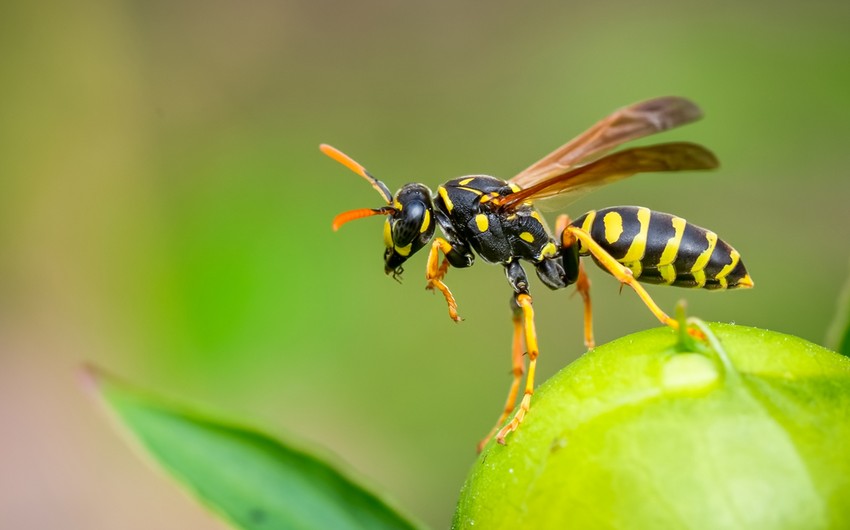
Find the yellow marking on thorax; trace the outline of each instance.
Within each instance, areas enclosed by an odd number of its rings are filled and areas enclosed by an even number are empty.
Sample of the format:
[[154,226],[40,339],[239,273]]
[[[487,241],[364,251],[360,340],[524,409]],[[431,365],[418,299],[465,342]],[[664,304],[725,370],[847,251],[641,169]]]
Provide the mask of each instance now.
[[396,246],[394,248],[397,253],[402,256],[408,256],[410,253],[412,246],[412,242],[404,247],[400,247]]
[[457,189],[469,192],[482,197],[483,193],[481,190],[464,186],[457,186]]
[[475,217],[476,224],[479,231],[483,233],[487,231],[489,227],[489,222],[488,218],[486,214],[477,214]]
[[454,207],[452,202],[449,198],[446,188],[443,186],[439,186],[437,190],[440,197],[441,197],[445,204],[448,212],[451,213]]
[[735,249],[730,252],[731,261],[728,265],[724,266],[717,274],[715,278],[718,280],[724,280],[724,281],[720,283],[725,283],[725,277],[737,266],[740,260],[740,255]]
[[[625,264],[639,262],[644,256],[645,252],[651,212],[648,208],[640,207],[637,212],[637,217],[640,227],[638,232],[633,239],[626,253],[619,261]],[[635,276],[639,276],[639,271]]]
[[[691,269],[691,273],[696,277],[697,273],[703,271],[709,260],[715,248],[717,241],[717,236],[714,232],[706,230],[706,237],[708,245],[706,250],[702,252],[695,262]],[[703,274],[703,286],[704,284],[704,272]]]
[[[664,266],[668,265],[673,263],[678,253],[685,228],[687,223],[685,219],[678,217],[673,217],[671,221],[675,232],[673,236],[668,240],[659,260],[658,266],[659,270]],[[666,280],[668,276],[663,276],[663,272],[662,275]]]
[[430,210],[426,209],[425,214],[423,218],[422,224],[420,228],[420,233],[423,233],[427,231],[430,225],[431,219]]
[[610,244],[616,243],[619,239],[623,232],[622,216],[617,212],[612,211],[607,213],[603,218],[605,237],[606,241]]
[[469,177],[458,182],[459,185],[462,186],[466,186],[476,178],[474,177]]
[[525,231],[525,232],[520,233],[519,237],[523,240],[529,243],[533,243],[535,239],[533,235],[529,232]]

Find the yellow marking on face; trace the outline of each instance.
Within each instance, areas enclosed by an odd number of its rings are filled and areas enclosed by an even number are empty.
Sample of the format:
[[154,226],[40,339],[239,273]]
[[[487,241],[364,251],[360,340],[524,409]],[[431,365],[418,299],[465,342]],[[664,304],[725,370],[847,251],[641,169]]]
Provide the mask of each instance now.
[[509,183],[508,183],[511,190],[515,193],[519,192],[522,189],[516,184],[511,182]]
[[551,258],[557,254],[557,246],[552,242],[550,241],[545,244],[540,253],[539,258]]
[[706,237],[708,244],[708,246],[706,250],[702,252],[695,262],[691,269],[691,274],[692,272],[695,276],[698,271],[703,271],[709,260],[715,248],[718,239],[716,234],[710,231],[706,231]]
[[610,244],[616,243],[619,239],[623,232],[622,216],[617,212],[612,211],[605,214],[603,220],[605,236],[606,241]]
[[705,286],[706,280],[706,275],[704,270],[701,269],[696,271],[692,271],[693,276],[696,282],[695,288],[701,288]]
[[519,237],[523,240],[529,243],[533,243],[535,239],[533,235],[529,232],[525,231],[525,232],[520,233]]
[[488,218],[486,214],[478,214],[475,216],[475,220],[478,230],[483,233],[487,231],[489,227],[489,222]]
[[673,263],[678,253],[685,228],[687,223],[685,219],[678,217],[673,217],[671,221],[675,232],[673,236],[668,240],[659,260],[659,267]]
[[471,182],[473,181],[475,177],[470,177],[460,181],[459,182],[458,184],[461,186],[466,186]]
[[[640,207],[637,212],[637,217],[640,227],[638,232],[633,239],[626,254],[620,261],[624,263],[637,262],[643,259],[645,252],[651,212],[648,208]],[[640,274],[635,274],[636,278]]]
[[717,274],[715,278],[719,280],[725,279],[726,276],[737,266],[740,259],[740,255],[735,249],[730,252],[731,261],[728,265],[724,266]]
[[664,280],[667,285],[671,284],[676,280],[677,272],[672,262],[664,265],[659,266],[658,268],[660,275]]
[[420,233],[423,233],[427,231],[430,225],[431,219],[430,210],[426,209],[425,214],[423,218],[422,224],[420,228]]
[[383,238],[386,248],[392,248],[393,246],[390,218],[387,218],[384,225],[383,234]]
[[439,186],[437,190],[440,197],[441,197],[445,204],[448,212],[451,213],[454,207],[452,202],[448,196],[447,189],[443,186]]
[[396,199],[394,199],[393,202],[393,207],[399,211],[400,211],[403,209],[403,205]]
[[401,247],[395,246],[394,249],[399,255],[404,256],[408,256],[410,253],[412,246],[412,241],[411,243],[403,247]]

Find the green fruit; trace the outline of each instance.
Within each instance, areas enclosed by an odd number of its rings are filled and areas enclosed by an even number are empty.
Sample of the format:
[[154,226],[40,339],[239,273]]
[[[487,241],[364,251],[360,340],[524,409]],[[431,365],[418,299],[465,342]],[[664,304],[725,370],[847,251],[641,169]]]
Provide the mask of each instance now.
[[541,386],[520,429],[508,437],[506,447],[491,442],[480,456],[463,488],[452,528],[519,529],[596,529],[619,528],[656,529],[789,529],[850,528],[850,359],[793,336],[739,326],[712,323],[709,328],[719,341],[719,351],[693,344],[701,353],[682,352],[677,332],[665,327],[630,335],[589,352]]

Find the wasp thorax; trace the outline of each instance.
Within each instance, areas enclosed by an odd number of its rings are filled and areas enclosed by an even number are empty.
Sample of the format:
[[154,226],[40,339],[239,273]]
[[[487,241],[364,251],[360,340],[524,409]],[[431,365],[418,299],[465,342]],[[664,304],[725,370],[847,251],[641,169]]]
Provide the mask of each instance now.
[[386,274],[392,273],[397,276],[401,273],[401,265],[412,255],[428,243],[433,236],[435,229],[433,218],[433,208],[430,190],[425,185],[413,183],[405,185],[396,194],[392,204],[394,212],[388,216],[384,228],[384,241],[387,248],[384,255]]

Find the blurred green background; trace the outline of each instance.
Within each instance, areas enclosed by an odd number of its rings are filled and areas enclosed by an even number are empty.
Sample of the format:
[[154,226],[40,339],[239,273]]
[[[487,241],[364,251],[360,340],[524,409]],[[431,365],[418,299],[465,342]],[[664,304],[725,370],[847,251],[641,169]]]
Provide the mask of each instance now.
[[[591,208],[634,203],[680,215],[717,232],[740,251],[757,285],[751,292],[712,293],[649,287],[651,294],[668,311],[684,296],[693,315],[784,331],[821,343],[847,270],[850,181],[850,3],[703,2],[609,3],[212,1],[204,2],[4,2],[0,12],[0,528],[208,528],[222,526],[132,456],[80,390],[73,372],[88,360],[143,385],[326,448],[423,520],[446,528],[477,442],[497,418],[509,384],[509,289],[500,268],[482,264],[447,276],[466,322],[452,324],[442,299],[424,291],[425,254],[412,258],[401,286],[382,274],[381,220],[369,219],[330,231],[332,216],[346,209],[380,206],[380,198],[361,179],[318,153],[318,143],[329,142],[359,160],[393,189],[410,180],[435,185],[455,176],[482,172],[508,178],[618,107],[656,95],[685,95],[702,105],[706,119],[657,139],[699,141],[717,152],[723,167],[714,173],[643,175],[586,196],[568,210],[575,216]],[[534,281],[542,380],[582,353],[581,303],[568,292],[550,292]],[[658,324],[635,296],[593,267],[597,336],[599,343]]]

